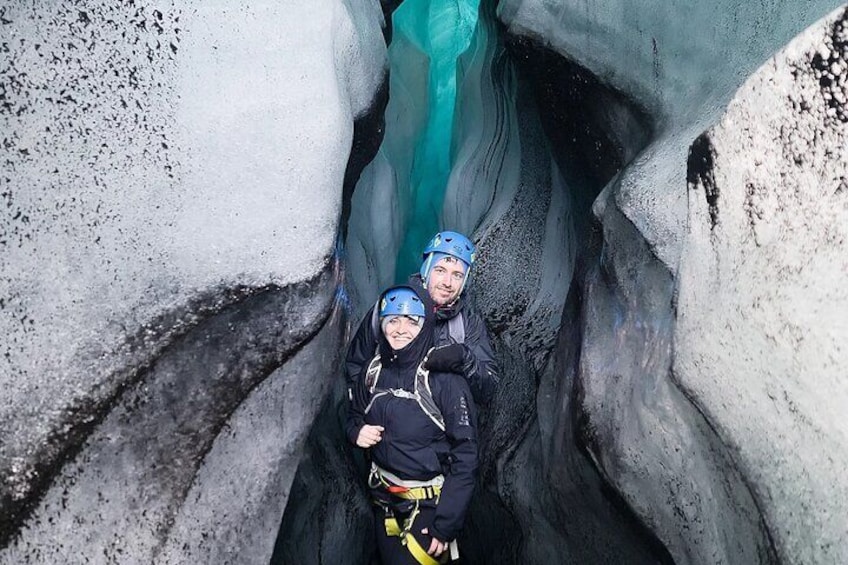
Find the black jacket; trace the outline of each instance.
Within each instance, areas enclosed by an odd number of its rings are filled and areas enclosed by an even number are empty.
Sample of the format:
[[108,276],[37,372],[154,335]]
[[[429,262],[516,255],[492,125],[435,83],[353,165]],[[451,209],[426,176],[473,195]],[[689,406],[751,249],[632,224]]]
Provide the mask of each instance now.
[[[440,429],[414,399],[404,398],[389,394],[377,397],[367,415],[365,410],[372,398],[366,386],[364,373],[357,379],[353,388],[346,426],[346,435],[354,446],[362,424],[380,425],[385,428],[381,441],[369,449],[372,460],[381,467],[406,480],[429,480],[441,473],[445,478],[430,534],[443,541],[450,541],[459,535],[473,491],[478,461],[475,410],[467,382],[458,375],[430,372],[430,385],[433,398],[444,419],[445,431]],[[416,370],[432,344],[433,320],[430,314],[419,336],[399,351],[392,351],[381,332],[378,339],[382,367],[376,389],[402,389],[413,393]],[[368,371],[366,362],[363,372]]]
[[[464,348],[464,363],[463,374],[468,382],[475,401],[481,405],[487,405],[494,393],[499,380],[497,364],[495,360],[487,329],[481,316],[468,307],[463,294],[451,307],[437,307],[427,292],[420,275],[410,276],[408,284],[415,289],[435,315],[434,346],[442,346],[454,343],[450,335],[449,325],[452,318],[461,315],[465,331]],[[363,319],[349,346],[346,358],[346,375],[348,387],[351,391],[356,380],[375,354],[380,325],[375,323],[374,308],[372,307]]]

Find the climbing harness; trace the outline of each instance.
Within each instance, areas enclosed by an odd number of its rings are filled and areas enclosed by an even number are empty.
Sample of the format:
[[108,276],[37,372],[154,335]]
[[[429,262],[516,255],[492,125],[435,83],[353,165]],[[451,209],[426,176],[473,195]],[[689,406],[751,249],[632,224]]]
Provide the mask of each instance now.
[[[441,474],[427,481],[405,480],[373,463],[367,484],[373,489],[382,488],[393,497],[413,503],[412,511],[401,525],[394,513],[391,504],[375,498],[374,503],[385,511],[384,525],[387,536],[400,538],[400,542],[420,565],[439,565],[440,561],[429,555],[411,532],[414,522],[419,515],[421,501],[432,501],[438,504],[445,478]],[[389,395],[399,398],[414,400],[422,410],[440,430],[445,431],[444,418],[433,397],[429,380],[429,371],[423,367],[432,349],[432,347],[417,368],[412,392],[401,388],[378,389],[382,368],[381,357],[378,352],[370,362],[366,371],[364,383],[371,397],[364,412],[368,414],[378,398]],[[465,335],[463,318],[461,314],[449,320],[449,332],[455,343],[463,343]],[[459,552],[456,540],[452,540],[448,544],[450,558],[455,560],[459,558]],[[379,318],[374,316],[375,327],[379,327]]]
[[[415,505],[408,518],[403,521],[403,526],[402,528],[390,507],[378,504],[385,512],[384,525],[387,537],[401,537],[401,544],[405,546],[419,563],[423,565],[438,565],[440,562],[430,555],[426,551],[411,532],[416,518],[420,510],[419,501],[416,500]],[[448,553],[451,560],[459,560],[459,552],[457,540],[453,540],[448,543]]]
[[377,488],[382,485],[390,494],[406,500],[419,500],[434,499],[438,503],[439,498],[444,481],[444,476],[440,474],[432,479],[425,481],[405,480],[384,469],[372,462],[368,483],[370,488]]
[[[411,532],[413,525],[420,511],[420,501],[425,500],[434,500],[437,505],[444,481],[444,475],[439,475],[428,481],[403,480],[395,475],[372,462],[368,483],[372,489],[382,487],[393,496],[404,500],[415,501],[411,512],[401,526],[390,505],[375,499],[375,503],[385,511],[384,525],[387,536],[401,538],[401,544],[405,546],[419,563],[423,565],[436,565],[440,562],[429,555]],[[451,555],[459,553],[455,548],[455,542],[450,542]]]
[[385,507],[386,514],[384,522],[387,536],[392,537],[399,537],[402,545],[406,547],[418,563],[422,565],[439,565],[440,561],[428,554],[411,531],[420,510],[418,501],[416,501],[414,508],[408,517],[404,520],[402,528],[390,508]]

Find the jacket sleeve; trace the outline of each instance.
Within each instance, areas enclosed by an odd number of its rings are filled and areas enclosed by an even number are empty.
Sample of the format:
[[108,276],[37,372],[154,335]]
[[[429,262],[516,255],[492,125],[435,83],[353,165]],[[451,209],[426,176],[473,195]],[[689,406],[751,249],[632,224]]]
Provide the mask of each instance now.
[[374,356],[376,349],[376,339],[372,327],[372,319],[374,308],[372,307],[363,318],[348,348],[345,363],[345,373],[347,389],[348,407],[348,413],[345,425],[345,435],[354,446],[360,430],[364,424],[364,410],[367,403],[367,396],[362,376],[367,369],[368,364]]
[[355,446],[357,438],[362,427],[365,423],[365,408],[367,405],[368,397],[365,386],[364,378],[357,377],[349,388],[347,417],[345,423],[345,434],[348,440]]
[[463,312],[465,319],[465,355],[463,373],[469,384],[475,400],[481,405],[485,406],[491,401],[499,381],[499,372],[485,323],[477,313],[465,308]]
[[445,421],[445,431],[450,444],[449,467],[437,506],[436,513],[430,533],[436,538],[445,542],[455,539],[461,531],[474,488],[478,464],[478,451],[475,409],[467,382],[460,378],[451,377],[444,380],[440,393],[440,405]]
[[349,346],[345,360],[345,373],[347,386],[349,393],[353,390],[353,385],[372,358],[374,357],[377,345],[377,339],[372,328],[374,308],[373,306],[366,314],[360,324]]

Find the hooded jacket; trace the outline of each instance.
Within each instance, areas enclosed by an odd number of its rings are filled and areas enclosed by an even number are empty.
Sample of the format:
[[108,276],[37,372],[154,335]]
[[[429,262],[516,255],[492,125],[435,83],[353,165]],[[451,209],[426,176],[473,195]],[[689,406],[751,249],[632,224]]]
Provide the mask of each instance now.
[[[473,491],[478,461],[475,411],[467,381],[454,374],[430,372],[429,381],[432,396],[444,419],[444,432],[434,423],[414,399],[388,394],[376,397],[367,415],[365,411],[372,398],[362,373],[356,380],[351,396],[345,430],[349,441],[355,445],[360,430],[364,424],[383,426],[382,440],[369,449],[371,458],[376,464],[403,479],[427,481],[442,473],[445,478],[430,534],[443,541],[450,541],[459,535]],[[377,386],[379,390],[402,389],[413,394],[417,369],[433,342],[434,315],[429,313],[419,335],[401,350],[393,351],[381,331],[378,340],[382,367]],[[368,371],[366,362],[363,372]]]
[[[451,319],[461,315],[465,332],[463,347],[464,352],[463,375],[468,382],[475,401],[480,405],[487,405],[494,393],[499,379],[497,366],[486,326],[480,315],[469,307],[464,293],[450,306],[440,307],[433,302],[420,276],[416,274],[409,277],[409,284],[423,300],[429,311],[434,313],[434,345],[438,347],[455,343],[450,334],[449,324]],[[379,325],[374,323],[374,306],[364,317],[348,349],[346,360],[346,375],[348,387],[350,391],[360,374],[374,356],[379,336]]]

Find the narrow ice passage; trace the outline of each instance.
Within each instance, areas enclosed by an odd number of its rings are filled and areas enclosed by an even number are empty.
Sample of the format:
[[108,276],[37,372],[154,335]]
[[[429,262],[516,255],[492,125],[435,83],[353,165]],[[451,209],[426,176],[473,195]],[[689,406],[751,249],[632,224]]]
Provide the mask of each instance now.
[[[559,394],[570,398],[571,366],[548,360],[560,356],[558,349],[576,359],[580,334],[573,331],[579,312],[579,290],[572,290],[572,278],[585,272],[577,263],[597,260],[596,240],[590,235],[590,206],[606,180],[640,149],[650,128],[645,117],[623,100],[540,46],[505,37],[496,21],[493,3],[422,2],[407,0],[394,12],[390,56],[389,94],[384,140],[374,161],[365,168],[354,193],[346,252],[354,324],[382,287],[405,278],[420,267],[420,249],[438,228],[461,230],[479,239],[481,251],[473,291],[490,326],[503,369],[502,392],[482,421],[483,447],[481,477],[461,544],[466,561],[484,563],[503,557],[509,562],[538,561],[554,548],[579,560],[628,558],[633,563],[663,560],[664,551],[624,506],[612,509],[602,493],[602,480],[571,440],[563,448],[572,452],[566,482],[550,485],[543,466],[532,462],[552,439],[548,413],[537,416],[536,398],[540,385],[559,387]],[[321,514],[355,516],[351,532],[334,524],[317,536],[322,547],[346,546],[368,554],[368,538],[356,532],[371,531],[369,507],[362,492],[339,501],[336,485],[323,484],[330,498]],[[277,554],[290,560],[306,559],[309,549],[292,541],[303,538],[313,503],[295,492],[283,522]],[[323,442],[294,483],[313,490],[324,469],[351,464],[334,452],[332,426],[325,421],[313,441]],[[549,515],[548,499],[564,496],[568,503],[568,516]],[[622,124],[603,122],[610,111],[625,125],[621,138],[610,139],[610,132]],[[595,540],[596,544],[575,548],[562,532]],[[538,530],[551,530],[542,546],[524,540]],[[344,476],[355,483],[354,469],[348,466]],[[559,431],[570,434],[571,423],[561,422]],[[590,111],[596,101],[603,110]]]
[[503,381],[483,419],[480,480],[461,543],[465,563],[848,563],[846,536],[848,451],[848,326],[848,121],[848,14],[844,0],[648,0],[482,0],[478,3],[362,0],[64,2],[7,0],[0,7],[0,129],[3,133],[0,190],[0,564],[81,562],[266,563],[277,541],[276,563],[371,563],[373,516],[338,424],[346,329],[386,286],[414,271],[421,243],[439,226],[470,234],[480,247],[470,292],[494,339]]
[[[432,111],[433,94],[426,42],[407,21],[417,7],[420,17],[432,18],[415,2],[401,3],[390,49],[392,64],[384,143],[376,159],[365,169],[355,192],[346,251],[355,319],[380,289],[416,269],[418,249],[438,224],[471,234],[480,246],[471,291],[494,337],[503,376],[497,398],[482,420],[481,478],[460,543],[468,563],[635,563],[774,562],[776,553],[788,554],[768,520],[783,520],[780,505],[762,497],[763,479],[736,461],[736,446],[726,440],[742,430],[732,420],[724,431],[709,416],[681,387],[672,355],[702,341],[680,333],[676,297],[681,282],[676,259],[686,238],[686,206],[699,198],[687,188],[687,164],[700,171],[710,163],[686,163],[690,144],[719,114],[747,74],[832,3],[825,1],[801,9],[787,1],[774,10],[746,4],[743,18],[734,2],[684,3],[676,7],[620,4],[584,9],[557,2],[484,2],[467,50],[459,56],[452,113]],[[329,528],[315,541],[328,551],[341,541],[367,559],[369,544],[357,534],[370,526],[366,498],[348,493],[344,502],[327,502],[323,516],[347,515],[354,528]],[[327,446],[315,459],[317,468],[347,464]],[[831,44],[842,46],[838,25]],[[303,530],[288,529],[290,539]]]
[[[399,140],[388,133],[393,124],[387,123],[387,141],[411,144],[414,148],[411,171],[409,171],[408,224],[399,253],[396,271],[396,282],[404,281],[408,275],[416,270],[420,261],[420,251],[428,239],[441,227],[441,211],[444,194],[451,168],[451,153],[456,93],[457,58],[468,48],[477,22],[479,0],[405,0],[393,14],[394,40],[407,40],[426,57],[427,65],[423,66],[390,47],[390,73],[403,76],[412,73],[426,73],[426,118],[421,131],[414,132],[413,137]],[[420,74],[412,85],[396,83],[397,88],[388,95],[402,97],[409,88],[422,83]]]

